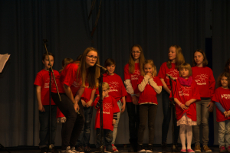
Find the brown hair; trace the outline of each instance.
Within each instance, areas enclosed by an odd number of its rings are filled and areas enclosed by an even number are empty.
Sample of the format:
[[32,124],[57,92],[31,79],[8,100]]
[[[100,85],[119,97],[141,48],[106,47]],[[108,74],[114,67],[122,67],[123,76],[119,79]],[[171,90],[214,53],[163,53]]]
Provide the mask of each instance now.
[[[42,61],[44,61],[47,55],[47,53],[44,53],[42,56]],[[54,59],[54,55],[50,52],[48,52],[48,56],[49,55],[53,56]]]
[[203,56],[203,66],[207,66],[208,65],[208,61],[205,53],[202,49],[198,49],[194,52],[193,57],[193,66],[196,66],[197,65],[194,59],[194,56],[196,52],[200,52]]
[[[79,68],[77,72],[77,78],[79,74],[81,75],[82,83],[83,87],[85,87],[86,80],[89,84],[89,87],[92,88],[97,88],[98,86],[98,79],[100,75],[100,68],[98,66],[95,65],[97,64],[100,64],[99,59],[98,51],[94,48],[93,47],[90,47],[86,48],[82,55],[82,56],[79,66]],[[97,52],[97,59],[96,63],[94,66],[88,68],[88,71],[86,67],[87,66],[86,63],[86,58],[87,54],[91,51],[93,51]],[[79,63],[79,62],[75,61],[75,63]]]
[[150,60],[145,60],[143,67],[144,70],[144,66],[147,64],[150,64],[152,66],[153,70],[153,76],[156,76],[157,74],[157,70],[155,65],[153,61],[154,60],[152,60],[148,59]]
[[62,61],[62,70],[61,68],[60,73],[66,66],[67,65],[72,62],[73,62],[73,59],[71,58],[64,58]]
[[[174,47],[176,50],[176,56],[175,63],[177,70],[181,64],[185,63],[185,61],[184,56],[183,56],[181,47],[178,45],[172,45],[168,48]],[[173,61],[168,60],[167,63],[167,67],[170,69],[172,67],[171,62]]]
[[115,61],[111,58],[107,58],[109,59],[106,59],[104,65],[105,67],[113,65],[113,64],[116,65]]
[[189,72],[188,76],[189,74],[189,76],[187,77],[192,76],[192,72],[191,65],[188,63],[184,63],[179,66],[179,70],[183,69],[187,69]]
[[218,87],[221,87],[222,86],[221,81],[222,77],[227,77],[228,83],[228,88],[230,88],[230,73],[228,72],[223,72],[223,74],[222,72],[218,78],[217,83],[218,83]]
[[226,72],[230,72],[229,66],[230,64],[230,58],[229,58],[226,63],[225,66],[224,71]]
[[129,65],[129,73],[134,73],[135,66],[135,62],[133,57],[132,52],[133,47],[138,47],[140,50],[140,52],[141,50],[139,59],[140,71],[141,75],[144,75],[145,74],[143,68],[143,64],[144,66],[145,59],[142,47],[138,44],[136,44],[132,46],[130,51],[130,55],[128,63]]

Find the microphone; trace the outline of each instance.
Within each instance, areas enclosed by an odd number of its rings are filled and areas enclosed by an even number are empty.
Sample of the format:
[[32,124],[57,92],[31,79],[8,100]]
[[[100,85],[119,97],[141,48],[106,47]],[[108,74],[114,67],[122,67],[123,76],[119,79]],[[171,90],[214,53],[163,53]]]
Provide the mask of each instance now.
[[168,76],[171,80],[176,81],[176,79],[170,75],[168,74],[165,75]]
[[106,68],[98,64],[95,65],[103,69],[105,72],[108,71]]

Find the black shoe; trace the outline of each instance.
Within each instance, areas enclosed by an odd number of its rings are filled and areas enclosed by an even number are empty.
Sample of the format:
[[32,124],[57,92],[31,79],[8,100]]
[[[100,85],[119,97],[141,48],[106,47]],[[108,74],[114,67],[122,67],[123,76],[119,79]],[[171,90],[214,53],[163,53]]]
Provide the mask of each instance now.
[[137,151],[139,153],[145,153],[146,151],[143,146],[143,145],[138,144]]
[[170,152],[167,148],[167,144],[168,143],[164,142],[162,144],[162,152]]
[[82,146],[78,146],[77,151],[82,152],[84,152],[84,147]]
[[51,150],[51,153],[59,153],[59,152],[54,146]]
[[148,144],[146,151],[146,153],[152,153],[153,151],[153,145],[152,144]]
[[41,153],[47,153],[49,151],[48,147],[45,147],[41,148]]
[[172,145],[172,147],[171,151],[174,152],[180,152],[180,151],[177,145]]

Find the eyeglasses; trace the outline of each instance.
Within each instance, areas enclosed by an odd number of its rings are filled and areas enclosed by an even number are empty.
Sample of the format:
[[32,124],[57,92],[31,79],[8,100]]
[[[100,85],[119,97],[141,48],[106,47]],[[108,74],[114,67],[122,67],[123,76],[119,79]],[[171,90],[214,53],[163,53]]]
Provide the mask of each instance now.
[[91,56],[87,55],[90,59],[95,59],[95,60],[99,57],[91,55],[89,55]]
[[133,54],[137,53],[141,53],[141,51],[132,51],[132,53],[135,53]]

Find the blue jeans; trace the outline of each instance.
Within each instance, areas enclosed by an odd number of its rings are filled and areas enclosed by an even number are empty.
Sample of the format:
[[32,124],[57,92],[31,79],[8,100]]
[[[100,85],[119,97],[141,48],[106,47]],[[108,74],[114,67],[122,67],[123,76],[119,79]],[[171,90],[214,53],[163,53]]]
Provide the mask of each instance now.
[[[113,139],[113,131],[112,131],[108,129],[103,129],[104,137],[104,139],[102,141],[105,146],[106,146],[106,150],[108,151],[112,150],[112,146],[111,143]],[[96,146],[98,149],[101,145],[101,139],[100,128],[97,128],[96,131]]]
[[173,125],[174,129],[173,134],[173,144],[176,145],[178,141],[179,134],[179,130],[180,128],[181,127],[177,126],[177,121],[176,117],[175,106],[171,104],[170,100],[169,99],[169,95],[163,88],[162,93],[162,100],[163,114],[164,116],[162,126],[162,144],[167,142],[167,136],[169,128],[169,126],[171,118],[171,112],[173,116],[172,119],[173,117]]
[[[39,111],[39,118],[40,126],[39,135],[40,141],[39,146],[40,148],[47,147],[49,144],[50,128],[49,125],[50,121],[49,118],[49,114],[50,110],[49,105],[43,105],[45,112],[43,112]],[[56,105],[52,105],[51,108],[51,141],[50,143],[53,144],[54,144],[55,139],[56,131],[57,124],[56,119],[57,106]]]
[[77,145],[80,146],[89,146],[90,135],[91,131],[91,121],[92,117],[93,107],[84,107],[84,111],[85,121],[84,125],[82,129],[79,137],[77,141]]

